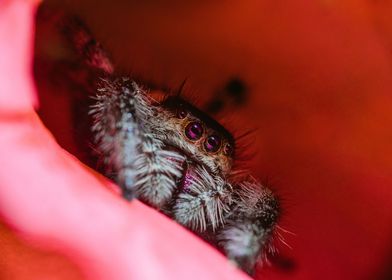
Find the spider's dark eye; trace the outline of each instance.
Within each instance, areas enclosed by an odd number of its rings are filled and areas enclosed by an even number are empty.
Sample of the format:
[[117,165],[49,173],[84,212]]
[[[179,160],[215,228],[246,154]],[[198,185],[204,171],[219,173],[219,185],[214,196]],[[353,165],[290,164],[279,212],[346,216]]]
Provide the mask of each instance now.
[[207,152],[214,152],[218,151],[221,145],[221,139],[219,136],[215,135],[210,135],[206,140],[204,144],[204,147]]
[[177,110],[177,118],[182,119],[184,119],[188,114],[187,110],[183,109],[185,108],[179,107]]
[[192,122],[187,125],[185,129],[185,133],[187,137],[191,140],[195,140],[193,141],[200,139],[203,134],[204,129],[201,123],[196,121],[197,122]]
[[233,148],[232,144],[228,143],[224,146],[223,150],[225,155],[230,156],[233,154]]

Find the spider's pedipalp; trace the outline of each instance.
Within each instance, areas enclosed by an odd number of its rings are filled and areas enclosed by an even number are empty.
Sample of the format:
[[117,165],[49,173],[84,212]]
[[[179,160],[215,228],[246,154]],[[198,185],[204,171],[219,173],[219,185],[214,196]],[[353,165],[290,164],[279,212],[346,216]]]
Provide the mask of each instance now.
[[149,134],[145,134],[143,137],[143,141],[141,144],[141,152],[135,160],[136,176],[135,188],[138,196],[152,205],[159,208],[163,206],[172,196],[174,190],[175,190],[178,180],[182,177],[183,165],[185,157],[177,152],[168,150],[163,147],[163,143]]
[[222,178],[218,176],[211,175],[204,167],[198,166],[191,166],[188,170],[184,180],[183,190],[178,196],[173,211],[174,217],[179,223],[199,232],[204,232],[208,227],[213,231],[224,224],[224,218],[230,209],[230,205],[232,202],[232,186]]

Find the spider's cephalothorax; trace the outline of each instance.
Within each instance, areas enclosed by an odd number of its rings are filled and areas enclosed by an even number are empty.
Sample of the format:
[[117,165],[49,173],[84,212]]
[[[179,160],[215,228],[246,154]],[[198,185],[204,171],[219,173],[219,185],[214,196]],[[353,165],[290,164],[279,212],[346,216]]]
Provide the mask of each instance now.
[[97,42],[93,40],[90,34],[80,21],[60,16],[62,26],[67,36],[93,72],[100,75],[95,104],[91,111],[94,121],[93,130],[95,134],[97,146],[105,157],[105,162],[115,173],[115,179],[123,190],[124,197],[128,199],[138,198],[164,213],[201,236],[219,249],[244,270],[251,274],[256,263],[270,247],[270,242],[279,214],[279,204],[270,190],[264,187],[251,176],[243,172],[239,175],[232,170],[235,150],[235,141],[229,132],[217,122],[187,102],[176,96],[170,96],[159,102],[151,98],[148,93],[129,77],[117,75],[109,58]]

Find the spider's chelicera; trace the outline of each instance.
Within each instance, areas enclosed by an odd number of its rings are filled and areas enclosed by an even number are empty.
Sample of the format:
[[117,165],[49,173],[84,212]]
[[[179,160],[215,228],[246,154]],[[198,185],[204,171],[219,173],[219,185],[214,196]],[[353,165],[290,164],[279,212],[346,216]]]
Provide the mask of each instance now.
[[271,241],[279,214],[279,204],[272,192],[257,181],[247,172],[232,170],[235,153],[235,142],[231,134],[216,121],[187,102],[176,96],[169,96],[160,102],[152,99],[147,91],[129,77],[117,74],[109,57],[97,42],[92,37],[83,24],[74,18],[62,17],[62,26],[68,38],[83,57],[86,64],[100,78],[96,96],[96,102],[91,111],[94,121],[93,129],[98,147],[105,157],[106,165],[116,172],[115,179],[122,189],[124,197],[128,199],[138,198],[172,218],[179,223],[190,229],[216,247],[246,272],[252,273],[256,263],[263,257],[268,250],[273,250]]

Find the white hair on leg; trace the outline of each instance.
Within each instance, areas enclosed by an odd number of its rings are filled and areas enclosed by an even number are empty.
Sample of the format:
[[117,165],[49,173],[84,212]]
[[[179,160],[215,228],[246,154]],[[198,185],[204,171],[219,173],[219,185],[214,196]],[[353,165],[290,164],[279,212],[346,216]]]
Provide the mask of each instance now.
[[212,175],[203,167],[199,166],[195,166],[193,169],[189,170],[185,180],[186,180],[184,190],[178,196],[173,210],[175,219],[180,223],[196,231],[202,232],[209,228],[213,231],[224,224],[224,217],[230,209],[229,206],[232,201],[231,196],[232,186],[221,177]]
[[279,206],[276,199],[270,190],[264,187],[251,177],[249,181],[245,181],[234,187],[235,205],[227,219],[227,223],[217,236],[219,244],[223,249],[228,258],[232,260],[250,274],[252,273],[256,263],[265,255],[265,249],[268,249],[279,213]]

